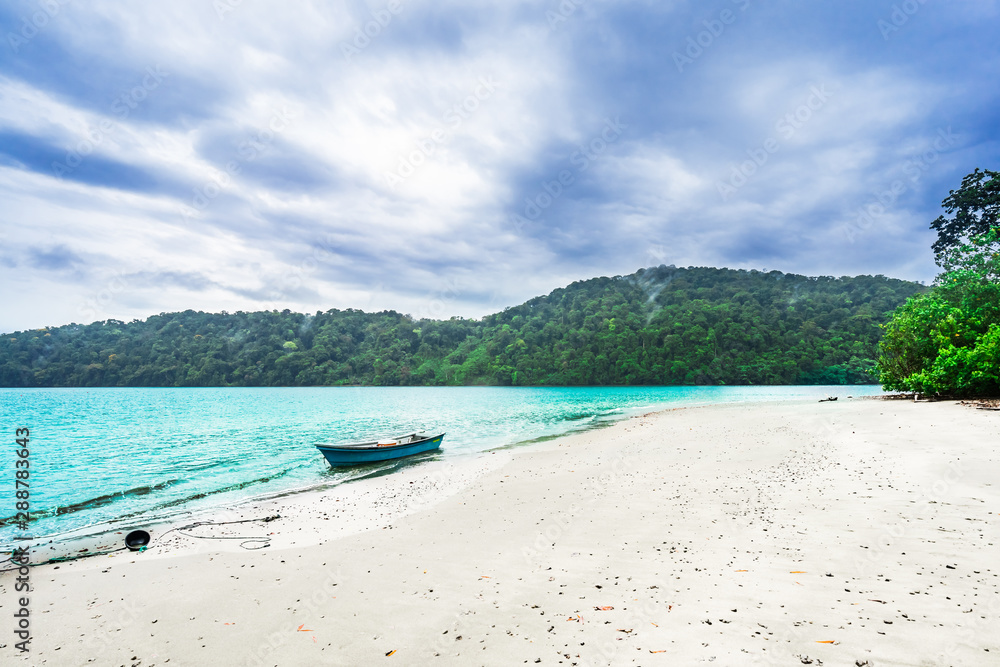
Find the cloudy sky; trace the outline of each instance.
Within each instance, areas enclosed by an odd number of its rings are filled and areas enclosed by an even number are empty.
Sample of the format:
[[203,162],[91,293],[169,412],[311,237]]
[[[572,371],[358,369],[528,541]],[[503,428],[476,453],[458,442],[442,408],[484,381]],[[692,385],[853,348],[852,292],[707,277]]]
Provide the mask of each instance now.
[[835,276],[865,273],[928,281],[935,275],[928,224],[939,214],[941,199],[976,167],[1000,168],[1000,3],[995,0],[845,0],[807,3],[793,0],[456,2],[445,0],[274,3],[261,0],[176,0],[160,3],[89,0],[13,0],[0,4],[0,331],[112,318],[128,320],[166,311],[391,309],[423,317],[480,316],[577,280],[660,264],[726,266]]

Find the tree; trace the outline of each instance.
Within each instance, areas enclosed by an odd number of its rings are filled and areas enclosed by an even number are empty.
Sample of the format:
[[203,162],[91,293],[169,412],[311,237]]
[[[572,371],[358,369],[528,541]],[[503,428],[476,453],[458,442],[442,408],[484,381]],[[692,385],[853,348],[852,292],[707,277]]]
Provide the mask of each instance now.
[[997,250],[1000,230],[993,229],[986,233],[972,236],[969,243],[945,249],[939,256],[939,261],[945,270],[936,280],[931,292],[910,299],[896,311],[887,326],[880,347],[878,366],[884,389],[940,395],[979,396],[1000,394],[1000,254]]
[[942,205],[950,218],[941,215],[931,223],[931,228],[938,232],[938,238],[931,247],[937,256],[949,249],[958,247],[967,242],[974,236],[982,235],[999,226],[998,219],[1000,215],[1000,172],[977,169],[964,177],[959,189],[950,191],[949,196],[943,200]]
[[944,269],[945,273],[957,274],[962,273],[972,273],[979,277],[982,282],[1000,283],[1000,232],[1000,228],[995,228],[982,234],[972,237],[968,243],[947,249],[940,254],[937,259],[940,266]]
[[391,311],[330,310],[313,315],[274,311],[213,314],[193,311],[164,313],[126,324],[112,321],[0,335],[0,386],[120,386],[437,385],[517,384],[552,385],[867,383],[876,379],[867,371],[874,364],[881,325],[893,309],[923,286],[879,276],[833,278],[727,269],[657,267],[630,275],[581,281],[476,321],[457,318],[442,321],[414,318]]

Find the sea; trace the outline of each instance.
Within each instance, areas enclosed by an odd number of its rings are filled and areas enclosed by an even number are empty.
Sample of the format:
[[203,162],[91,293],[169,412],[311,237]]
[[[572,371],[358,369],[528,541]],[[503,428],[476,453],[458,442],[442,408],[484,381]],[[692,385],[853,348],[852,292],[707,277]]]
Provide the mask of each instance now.
[[[473,387],[137,388],[0,389],[0,550],[8,552],[17,537],[53,538],[83,531],[98,532],[168,520],[171,516],[231,506],[242,501],[338,485],[400,469],[400,461],[331,470],[314,444],[366,441],[422,430],[446,433],[441,450],[404,460],[407,466],[458,457],[471,457],[492,449],[526,447],[565,434],[605,426],[637,414],[675,407],[741,402],[778,401],[882,394],[878,386],[750,387],[591,387],[567,388]],[[19,502],[28,502],[28,526],[16,522]],[[27,447],[17,443],[17,429],[28,429]]]

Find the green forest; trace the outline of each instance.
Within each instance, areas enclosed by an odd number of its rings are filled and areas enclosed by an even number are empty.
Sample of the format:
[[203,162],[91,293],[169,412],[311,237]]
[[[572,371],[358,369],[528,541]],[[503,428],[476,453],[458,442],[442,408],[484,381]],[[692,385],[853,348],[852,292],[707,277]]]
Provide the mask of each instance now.
[[945,212],[930,225],[939,235],[932,246],[936,262],[942,269],[930,289],[907,300],[886,324],[877,359],[877,368],[884,389],[938,396],[963,397],[1000,397],[1000,172],[978,169],[964,177],[958,190],[952,190],[942,203]]
[[707,268],[661,266],[626,275],[581,281],[480,319],[419,320],[393,311],[369,313],[351,309],[302,314],[286,311],[211,313],[191,311],[165,313],[126,323],[116,320],[23,331],[0,336],[0,387],[422,385],[651,385],[872,384],[882,329],[894,309],[924,290],[920,284],[878,276],[812,277],[783,273]]

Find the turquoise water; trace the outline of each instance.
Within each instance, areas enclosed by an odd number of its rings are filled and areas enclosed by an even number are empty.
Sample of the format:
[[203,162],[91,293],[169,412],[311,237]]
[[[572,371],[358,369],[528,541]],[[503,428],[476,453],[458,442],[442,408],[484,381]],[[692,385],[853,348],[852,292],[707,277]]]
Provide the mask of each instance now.
[[226,505],[250,497],[347,482],[358,477],[381,473],[400,463],[375,464],[350,470],[331,470],[313,445],[364,440],[422,429],[447,432],[442,450],[419,459],[459,457],[501,446],[522,443],[603,424],[637,413],[670,406],[882,393],[877,387],[842,387],[426,388],[178,388],[0,389],[0,443],[0,511],[0,545],[8,545],[20,531],[10,520],[15,513],[15,429],[30,428],[31,535],[40,538],[88,527],[120,528],[183,511]]

